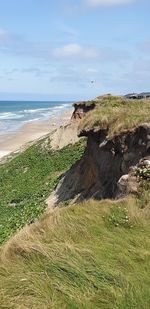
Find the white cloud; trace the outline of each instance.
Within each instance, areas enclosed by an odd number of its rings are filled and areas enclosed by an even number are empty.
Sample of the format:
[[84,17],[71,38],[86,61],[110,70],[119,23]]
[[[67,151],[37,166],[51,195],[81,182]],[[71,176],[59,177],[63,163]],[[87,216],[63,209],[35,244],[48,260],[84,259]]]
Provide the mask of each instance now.
[[84,3],[88,6],[92,7],[105,6],[123,5],[128,4],[134,2],[134,0],[84,0]]
[[58,48],[55,48],[53,52],[54,57],[59,58],[64,58],[68,59],[71,58],[90,59],[94,59],[98,57],[99,53],[97,49],[96,48],[88,47],[84,47],[78,44],[67,44]]

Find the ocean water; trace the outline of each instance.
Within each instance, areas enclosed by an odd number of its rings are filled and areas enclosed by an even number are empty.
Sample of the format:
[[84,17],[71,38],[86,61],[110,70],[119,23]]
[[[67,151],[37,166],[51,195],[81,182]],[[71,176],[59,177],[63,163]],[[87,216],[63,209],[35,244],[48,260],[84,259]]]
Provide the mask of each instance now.
[[61,115],[64,111],[72,108],[72,106],[73,102],[53,101],[46,102],[42,101],[0,101],[0,135],[4,135],[6,132],[6,134],[10,132],[13,133],[17,130],[24,124],[33,121],[40,120],[53,119],[55,115]]

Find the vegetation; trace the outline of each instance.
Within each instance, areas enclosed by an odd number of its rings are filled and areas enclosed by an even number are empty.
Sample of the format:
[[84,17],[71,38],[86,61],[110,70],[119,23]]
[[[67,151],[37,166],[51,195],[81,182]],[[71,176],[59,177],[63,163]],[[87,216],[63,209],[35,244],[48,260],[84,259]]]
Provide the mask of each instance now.
[[134,172],[135,174],[139,179],[139,180],[141,179],[150,180],[150,165],[142,167],[137,167]]
[[121,97],[107,96],[97,98],[96,103],[96,108],[87,114],[84,118],[80,126],[80,130],[93,130],[106,129],[108,132],[108,136],[110,137],[121,132],[122,131],[135,128],[136,126],[150,121],[150,100],[128,100]]
[[51,151],[49,137],[28,148],[24,153],[20,154],[11,161],[0,166],[0,245],[6,240],[18,229],[19,229],[26,224],[34,222],[43,213],[46,206],[45,201],[58,182],[61,174],[80,158],[84,148],[82,141],[72,146],[68,146],[58,151]]
[[[68,206],[69,201],[62,203],[60,207],[44,214],[45,206],[45,201],[58,182],[62,174],[75,162],[80,158],[84,150],[84,142],[81,141],[72,146],[70,145],[58,151],[52,151],[49,138],[45,138],[8,162],[0,166],[0,243],[5,243],[0,249],[0,309],[123,309],[150,309],[150,294],[149,290],[150,282],[150,196],[149,167],[137,167],[134,172],[138,179],[140,188],[137,196],[129,196],[121,200],[115,201],[106,200],[98,201],[90,200],[77,205]],[[86,130],[104,128],[108,130],[109,136],[122,130],[134,128],[138,124],[149,121],[150,101],[128,101],[119,97],[104,96],[96,99],[96,109],[88,113],[82,123],[81,128]]]
[[25,228],[9,241],[1,251],[0,266],[0,309],[46,309],[50,308],[57,309],[61,308],[70,309],[94,309],[98,308],[105,309],[150,309],[150,294],[149,290],[150,280],[150,239],[149,235],[150,231],[150,223],[149,225],[150,214],[149,201],[142,209],[134,198],[129,197],[119,202],[104,201],[98,202],[92,200],[80,205],[56,209],[53,213],[45,215],[40,221]]

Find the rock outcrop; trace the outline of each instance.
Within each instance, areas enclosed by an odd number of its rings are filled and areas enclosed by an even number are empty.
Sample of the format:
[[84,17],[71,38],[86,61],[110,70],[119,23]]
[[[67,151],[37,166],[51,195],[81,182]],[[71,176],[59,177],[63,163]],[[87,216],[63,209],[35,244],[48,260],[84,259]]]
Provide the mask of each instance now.
[[134,166],[130,169],[128,174],[124,175],[119,179],[118,184],[118,190],[117,197],[119,198],[125,196],[129,194],[138,194],[140,190],[141,180],[143,183],[143,180],[150,180],[150,156],[148,156],[143,158],[142,158],[136,166]]

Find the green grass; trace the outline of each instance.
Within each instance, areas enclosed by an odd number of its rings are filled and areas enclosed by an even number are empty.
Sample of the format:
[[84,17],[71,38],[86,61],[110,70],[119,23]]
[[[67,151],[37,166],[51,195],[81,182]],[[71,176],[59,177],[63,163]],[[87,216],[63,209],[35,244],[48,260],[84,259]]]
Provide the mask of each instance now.
[[26,224],[32,222],[43,213],[46,205],[45,201],[58,182],[60,175],[70,167],[76,160],[80,158],[84,148],[83,143],[80,142],[72,146],[68,146],[61,150],[57,151],[51,151],[49,143],[49,138],[47,138],[33,145],[24,152],[20,154],[11,161],[0,166],[0,245],[6,240],[18,229],[19,229]]
[[107,96],[96,100],[96,108],[88,113],[86,115],[80,125],[80,130],[87,130],[85,131],[93,130],[106,129],[108,132],[108,136],[111,137],[115,134],[119,134],[122,131],[126,130],[130,130],[134,128],[138,125],[148,122],[150,122],[150,100],[127,100],[121,97]]
[[0,308],[3,309],[61,309],[150,309],[150,293],[149,289],[150,283],[150,223],[149,225],[150,211],[148,216],[146,210],[150,205],[146,204],[144,209],[139,208],[134,198],[128,198],[125,200],[116,202],[106,201],[97,202],[95,201],[90,201],[80,205],[63,208],[55,210],[52,214],[46,215],[39,222],[24,229],[8,242],[1,252],[0,269]]

